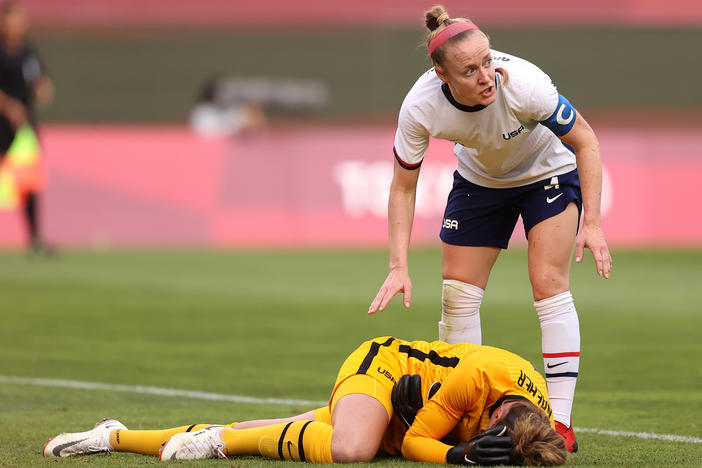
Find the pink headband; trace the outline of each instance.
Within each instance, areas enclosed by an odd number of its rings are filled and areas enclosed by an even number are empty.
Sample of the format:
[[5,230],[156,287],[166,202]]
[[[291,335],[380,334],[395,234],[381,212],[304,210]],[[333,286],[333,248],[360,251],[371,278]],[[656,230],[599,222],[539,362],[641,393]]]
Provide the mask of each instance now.
[[474,23],[462,21],[460,22],[453,23],[443,29],[429,42],[428,49],[430,56],[434,53],[436,49],[442,45],[448,40],[461,33],[470,30],[480,30]]

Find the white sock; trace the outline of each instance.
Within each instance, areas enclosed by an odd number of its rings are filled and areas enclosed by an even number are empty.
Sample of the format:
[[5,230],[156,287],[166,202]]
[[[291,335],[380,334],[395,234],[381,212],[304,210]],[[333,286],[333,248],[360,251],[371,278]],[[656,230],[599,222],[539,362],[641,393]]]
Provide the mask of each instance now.
[[444,279],[442,290],[442,317],[439,323],[439,339],[451,344],[466,343],[481,344],[480,307],[484,290],[476,286],[456,280]]
[[571,423],[571,412],[579,367],[580,353],[580,337],[578,317],[570,290],[533,303],[540,321],[542,333],[542,349],[544,364],[544,368],[550,401],[552,406],[554,419],[569,427]]

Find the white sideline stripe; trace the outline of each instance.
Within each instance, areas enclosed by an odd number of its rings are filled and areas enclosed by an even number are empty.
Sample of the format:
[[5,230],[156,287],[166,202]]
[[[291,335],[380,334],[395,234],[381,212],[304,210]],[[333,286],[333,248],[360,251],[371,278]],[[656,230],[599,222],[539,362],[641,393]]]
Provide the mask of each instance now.
[[[233,395],[194,391],[148,386],[137,386],[57,379],[8,376],[0,375],[0,383],[53,387],[69,388],[85,390],[99,390],[124,392],[188,398],[213,401],[227,401],[239,403],[308,406],[325,406],[326,401],[267,398],[258,398],[239,395]],[[698,444],[702,442],[702,438],[664,434],[618,431],[592,428],[574,427],[574,431],[616,436],[635,437],[643,439],[650,439],[677,442],[681,442]]]
[[0,383],[4,383],[50,387],[73,388],[73,389],[114,391],[176,397],[183,397],[195,399],[214,401],[227,401],[239,403],[258,404],[313,406],[323,406],[329,402],[325,401],[269,398],[258,398],[239,395],[232,395],[198,391],[183,390],[149,386],[135,386],[116,384],[44,378],[32,378],[0,375]]
[[600,429],[588,428],[574,427],[575,432],[584,432],[615,436],[637,437],[643,439],[651,439],[676,442],[680,442],[693,443],[697,444],[702,443],[702,439],[690,436],[682,436],[666,434],[662,434],[638,432],[616,431]]

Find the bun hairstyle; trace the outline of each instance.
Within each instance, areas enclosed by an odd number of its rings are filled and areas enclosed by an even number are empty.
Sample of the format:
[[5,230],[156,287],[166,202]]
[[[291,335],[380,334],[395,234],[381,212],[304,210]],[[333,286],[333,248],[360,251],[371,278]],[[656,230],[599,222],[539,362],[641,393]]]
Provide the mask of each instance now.
[[[474,31],[480,31],[468,18],[451,18],[445,8],[441,5],[435,5],[425,12],[425,25],[428,31],[426,38],[426,42],[431,58],[435,65],[440,65],[443,63],[444,55],[442,43],[452,41],[456,38],[463,37],[467,34],[474,34]],[[441,40],[439,44],[432,44],[432,41],[446,28],[457,23],[468,23],[471,27],[466,30],[456,32]]]
[[448,26],[450,19],[448,13],[443,6],[439,5],[435,5],[429,10],[425,12],[425,24],[428,29],[431,32],[443,26]]

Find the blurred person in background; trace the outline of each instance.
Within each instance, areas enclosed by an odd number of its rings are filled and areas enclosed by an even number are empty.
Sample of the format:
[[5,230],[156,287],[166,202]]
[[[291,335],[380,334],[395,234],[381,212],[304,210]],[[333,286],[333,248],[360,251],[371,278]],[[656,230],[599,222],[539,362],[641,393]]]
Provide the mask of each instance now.
[[244,134],[254,131],[264,129],[267,125],[267,119],[262,106],[253,100],[237,97],[232,98],[226,94],[226,90],[220,77],[214,77],[207,81],[201,91],[197,102],[190,115],[190,126],[199,135],[209,138],[220,138]]
[[[393,296],[403,291],[405,308],[410,306],[412,285],[409,274],[408,255],[418,177],[430,137],[452,141],[458,162],[441,229],[442,251],[442,316],[439,325],[439,339],[451,343],[482,343],[479,309],[491,270],[501,250],[506,248],[520,214],[528,240],[528,271],[542,332],[542,351],[548,388],[558,432],[563,436],[569,451],[576,452],[577,445],[571,424],[571,412],[580,359],[579,320],[570,291],[569,277],[572,253],[580,263],[585,246],[592,251],[598,274],[608,279],[612,262],[600,224],[600,207],[602,170],[598,140],[590,126],[538,67],[518,57],[491,50],[488,37],[466,18],[450,18],[442,6],[436,6],[426,12],[427,45],[434,67],[422,75],[410,90],[401,107],[394,145],[395,164],[389,197],[389,274],[369,307],[369,314],[384,310]],[[578,234],[581,209],[584,213],[583,225]]]
[[[23,134],[35,139],[37,121],[34,109],[34,103],[48,105],[53,99],[54,90],[52,82],[45,73],[44,68],[33,48],[27,39],[29,24],[27,16],[18,2],[8,1],[0,5],[0,161],[5,159],[18,131],[25,126],[29,126]],[[34,183],[32,188],[22,192],[23,218],[28,231],[30,250],[35,253],[48,254],[53,251],[45,244],[40,231],[39,218],[39,183]]]
[[210,138],[219,138],[238,135],[244,135],[266,129],[271,119],[276,117],[289,119],[313,114],[321,110],[328,103],[328,90],[326,85],[320,80],[246,76],[216,76],[206,81],[190,116],[190,124],[194,131],[200,135]]

